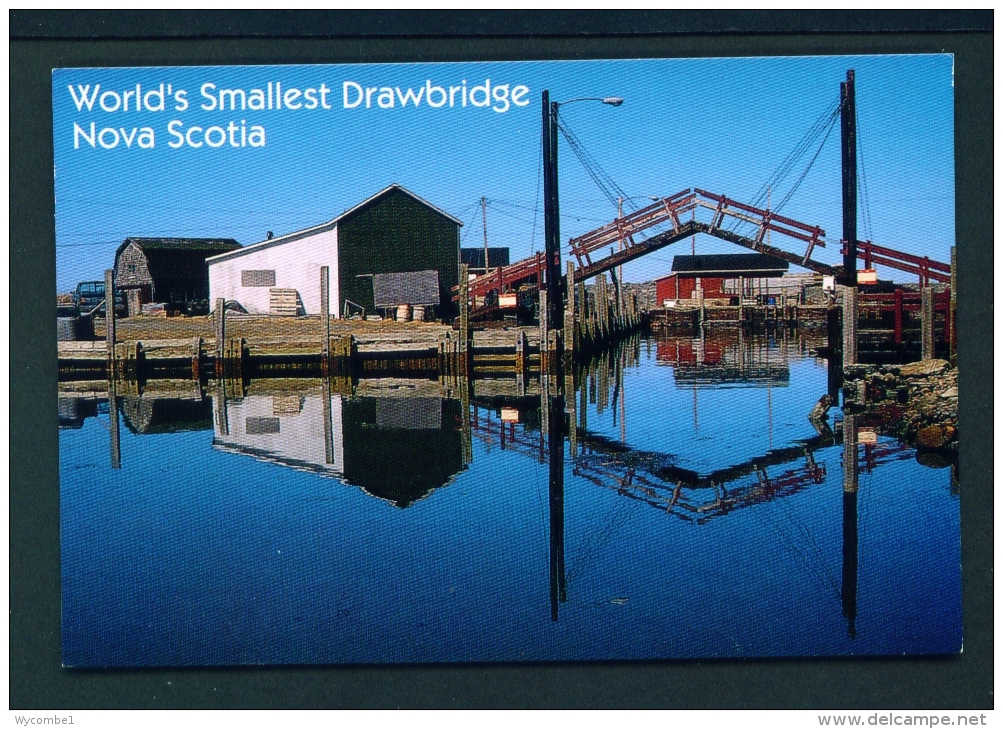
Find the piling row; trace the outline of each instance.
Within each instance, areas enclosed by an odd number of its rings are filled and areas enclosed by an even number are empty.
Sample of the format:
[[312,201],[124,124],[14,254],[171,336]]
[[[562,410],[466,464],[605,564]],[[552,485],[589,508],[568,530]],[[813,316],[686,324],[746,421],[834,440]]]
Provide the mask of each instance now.
[[[569,330],[566,323],[564,331],[572,331],[576,349],[585,352],[598,350],[642,328],[644,320],[635,295],[624,295],[621,286],[614,281],[613,287],[607,282],[606,273],[595,276],[595,282],[591,293],[582,285],[579,289],[579,297],[568,295],[569,307],[578,305],[574,316],[566,315],[566,322],[573,319],[573,327]],[[573,280],[573,265],[569,264],[569,281]]]

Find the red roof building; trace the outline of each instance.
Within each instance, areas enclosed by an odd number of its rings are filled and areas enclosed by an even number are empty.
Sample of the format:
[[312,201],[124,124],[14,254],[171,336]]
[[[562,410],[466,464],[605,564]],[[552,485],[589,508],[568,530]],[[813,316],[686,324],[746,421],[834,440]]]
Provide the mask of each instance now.
[[655,281],[656,287],[656,301],[660,304],[669,301],[694,298],[698,288],[705,299],[726,299],[735,294],[731,291],[726,292],[726,283],[736,281],[741,278],[770,278],[782,276],[787,270],[789,265],[786,261],[762,254],[674,256],[672,273]]

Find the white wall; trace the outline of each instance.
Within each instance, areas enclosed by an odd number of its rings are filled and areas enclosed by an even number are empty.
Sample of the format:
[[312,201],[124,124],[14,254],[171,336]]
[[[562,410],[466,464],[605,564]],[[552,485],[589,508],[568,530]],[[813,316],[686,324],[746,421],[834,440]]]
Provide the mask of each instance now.
[[[228,400],[226,404],[227,434],[223,434],[219,419],[220,407],[214,407],[215,442],[220,445],[241,449],[249,449],[259,452],[265,457],[316,468],[341,476],[344,472],[344,457],[342,411],[342,398],[338,393],[331,396],[331,412],[334,447],[334,464],[326,464],[323,396],[305,395],[300,413],[290,413],[288,406],[276,408],[276,399],[297,397],[299,393],[292,392],[287,395],[255,395],[236,400]],[[279,418],[279,432],[272,434],[247,434],[247,418]]]
[[234,257],[209,263],[210,307],[214,309],[216,298],[238,301],[250,314],[268,314],[270,306],[269,287],[244,287],[241,283],[241,270],[275,270],[275,288],[297,289],[307,314],[320,314],[320,267],[325,265],[329,266],[331,314],[337,317],[341,315],[339,308],[340,297],[338,259],[337,226],[330,230],[321,232],[292,241],[265,246]]

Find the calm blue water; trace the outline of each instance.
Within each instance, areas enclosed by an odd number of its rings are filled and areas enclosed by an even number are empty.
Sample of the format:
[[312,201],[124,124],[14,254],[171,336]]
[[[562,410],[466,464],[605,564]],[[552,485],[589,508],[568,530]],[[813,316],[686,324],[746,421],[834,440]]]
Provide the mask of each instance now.
[[320,381],[253,382],[242,398],[202,396],[119,398],[120,469],[111,468],[108,399],[60,399],[63,611],[63,660],[67,666],[105,666],[735,657],[956,652],[962,647],[959,504],[950,469],[921,466],[913,452],[886,438],[856,448],[860,471],[856,491],[845,489],[839,410],[829,412],[836,432],[819,434],[805,416],[827,387],[825,362],[808,356],[806,342],[718,336],[714,339],[642,340],[577,377],[578,392],[563,403],[579,428],[562,442],[563,467],[552,470],[549,438],[542,434],[538,388],[519,401],[494,397],[511,383],[475,383],[468,431],[458,393],[437,391],[438,383],[362,382],[353,396],[327,395]]

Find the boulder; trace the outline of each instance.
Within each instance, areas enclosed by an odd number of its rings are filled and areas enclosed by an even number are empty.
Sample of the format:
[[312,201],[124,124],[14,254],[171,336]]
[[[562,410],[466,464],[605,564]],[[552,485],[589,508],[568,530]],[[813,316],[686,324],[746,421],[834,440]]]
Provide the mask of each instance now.
[[917,442],[919,446],[926,449],[935,450],[943,448],[945,445],[954,439],[956,433],[956,429],[949,425],[932,425],[918,430],[917,437]]
[[945,360],[934,359],[912,363],[901,367],[899,372],[900,376],[907,377],[939,375],[949,367],[949,363]]
[[856,364],[854,365],[846,365],[843,369],[843,376],[844,380],[851,381],[863,378],[875,371],[875,367],[873,365],[861,364]]
[[944,391],[938,396],[943,399],[949,399],[954,398],[955,400],[958,396],[958,388],[955,386],[953,386]]

